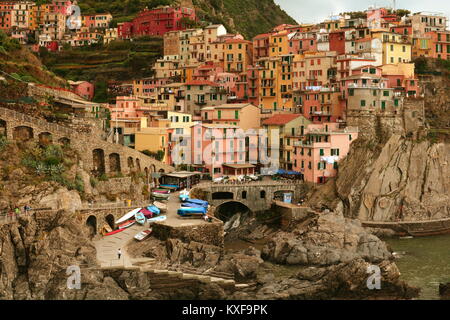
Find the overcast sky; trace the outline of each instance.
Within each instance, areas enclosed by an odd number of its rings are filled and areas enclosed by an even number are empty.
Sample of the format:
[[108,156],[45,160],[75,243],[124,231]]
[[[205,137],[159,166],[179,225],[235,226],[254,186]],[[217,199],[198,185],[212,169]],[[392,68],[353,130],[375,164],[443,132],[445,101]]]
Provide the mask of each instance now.
[[[338,14],[347,11],[359,11],[367,9],[369,5],[386,6],[393,6],[393,0],[273,0],[284,10],[299,23],[319,22],[325,19],[331,14]],[[427,11],[436,12],[440,12],[449,17],[450,15],[450,0],[396,0],[396,8],[408,9],[412,12]]]

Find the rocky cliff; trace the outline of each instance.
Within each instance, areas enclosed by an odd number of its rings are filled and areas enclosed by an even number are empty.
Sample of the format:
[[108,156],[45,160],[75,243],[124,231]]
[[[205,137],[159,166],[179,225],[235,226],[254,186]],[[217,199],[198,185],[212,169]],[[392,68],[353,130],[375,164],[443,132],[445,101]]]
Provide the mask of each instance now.
[[450,145],[444,142],[434,143],[427,140],[416,141],[396,135],[392,135],[384,146],[377,150],[372,150],[362,141],[353,147],[350,154],[340,167],[338,176],[335,183],[337,196],[343,201],[346,216],[372,221],[419,220],[437,219],[450,217],[450,198],[448,192],[450,186],[448,162],[450,158]]

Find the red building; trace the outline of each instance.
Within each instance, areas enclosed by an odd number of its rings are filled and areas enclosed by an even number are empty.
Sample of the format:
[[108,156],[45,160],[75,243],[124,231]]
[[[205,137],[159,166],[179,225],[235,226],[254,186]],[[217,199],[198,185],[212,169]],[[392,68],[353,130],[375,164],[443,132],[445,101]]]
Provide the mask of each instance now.
[[345,53],[345,30],[341,31],[337,31],[331,32],[329,34],[329,43],[330,51],[336,51],[338,55],[346,54]]
[[8,32],[11,28],[11,12],[15,3],[13,2],[0,2],[0,30],[4,30]]
[[253,47],[254,51],[253,52],[253,60],[255,61],[259,59],[259,58],[268,57],[269,55],[269,41],[270,33],[266,33],[264,34],[260,34],[254,37],[253,40]]
[[132,21],[118,24],[118,37],[124,39],[131,38],[136,36],[151,35],[159,35],[161,36],[170,31],[183,30],[187,28],[183,20],[188,19],[194,21],[196,20],[195,9],[184,7],[161,7],[163,8],[151,9],[153,10],[145,9],[140,12],[136,18]]

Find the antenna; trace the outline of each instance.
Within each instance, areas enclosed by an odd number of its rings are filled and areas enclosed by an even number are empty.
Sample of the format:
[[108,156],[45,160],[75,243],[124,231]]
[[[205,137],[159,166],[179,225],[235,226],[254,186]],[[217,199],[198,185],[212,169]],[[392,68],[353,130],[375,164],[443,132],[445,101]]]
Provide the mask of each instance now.
[[396,11],[396,0],[393,0],[393,11]]

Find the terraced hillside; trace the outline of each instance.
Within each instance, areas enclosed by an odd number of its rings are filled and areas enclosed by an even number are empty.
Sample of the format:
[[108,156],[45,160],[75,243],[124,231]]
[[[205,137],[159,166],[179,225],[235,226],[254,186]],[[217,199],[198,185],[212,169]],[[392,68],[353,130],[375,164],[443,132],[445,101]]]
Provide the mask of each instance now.
[[127,80],[135,78],[151,76],[153,72],[151,68],[155,60],[162,55],[162,38],[144,37],[131,42],[117,41],[106,45],[102,45],[64,50],[58,53],[41,52],[41,58],[46,66],[58,75],[67,79],[92,81],[100,78],[118,80]]

